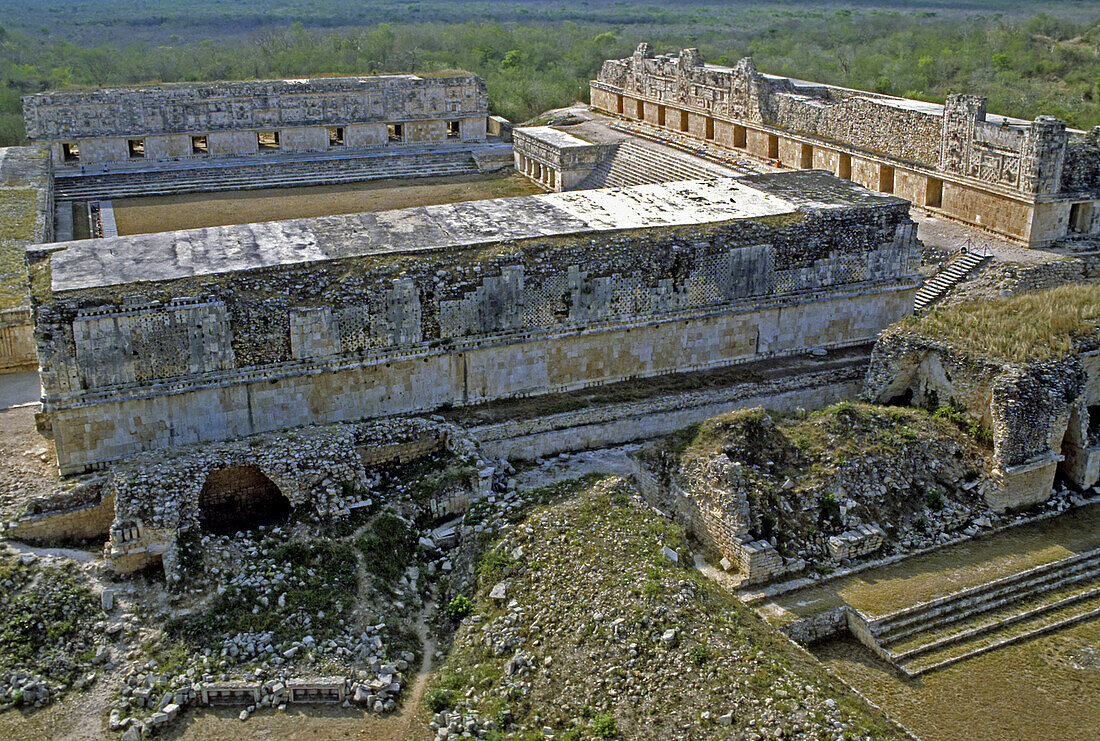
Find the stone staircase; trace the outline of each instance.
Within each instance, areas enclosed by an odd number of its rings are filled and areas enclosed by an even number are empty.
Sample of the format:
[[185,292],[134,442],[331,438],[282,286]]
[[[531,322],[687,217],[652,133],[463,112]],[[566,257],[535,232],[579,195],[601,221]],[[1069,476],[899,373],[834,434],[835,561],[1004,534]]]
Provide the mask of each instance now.
[[736,172],[700,159],[657,144],[639,140],[627,140],[618,144],[611,155],[602,161],[596,169],[578,185],[577,190],[614,187],[625,187],[637,185],[734,176]]
[[968,251],[948,260],[944,268],[924,284],[917,292],[914,302],[914,313],[920,313],[941,298],[952,288],[959,283],[981,265],[990,260],[990,256]]
[[1100,617],[1100,548],[899,611],[873,620],[866,620],[868,628],[882,655],[896,665],[903,674],[913,678],[980,654],[1070,625]]
[[609,123],[609,128],[674,149],[679,150],[697,159],[704,159],[741,175],[760,174],[776,171],[780,168],[758,162],[739,152],[722,146],[714,142],[704,141],[681,132],[637,122],[616,120]]
[[227,158],[223,160],[204,160],[201,167],[191,163],[175,167],[161,167],[136,170],[130,169],[84,175],[58,172],[55,178],[55,200],[60,201],[113,199],[130,197],[171,195],[193,192],[204,192],[351,183],[379,179],[473,174],[479,171],[475,155],[470,149],[455,151],[373,152],[368,150],[339,156],[281,157],[268,159],[267,155]]

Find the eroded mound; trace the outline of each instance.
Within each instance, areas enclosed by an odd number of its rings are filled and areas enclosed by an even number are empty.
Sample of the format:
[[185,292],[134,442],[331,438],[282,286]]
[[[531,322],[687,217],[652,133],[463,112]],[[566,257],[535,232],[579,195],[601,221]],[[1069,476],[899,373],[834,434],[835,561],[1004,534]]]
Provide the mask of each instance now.
[[606,738],[641,739],[903,737],[887,720],[826,674],[812,659],[769,628],[730,594],[691,567],[682,530],[651,510],[625,480],[606,477],[562,503],[536,512],[484,556],[473,609],[460,626],[451,652],[428,697],[440,739],[466,731],[493,733],[505,738]]

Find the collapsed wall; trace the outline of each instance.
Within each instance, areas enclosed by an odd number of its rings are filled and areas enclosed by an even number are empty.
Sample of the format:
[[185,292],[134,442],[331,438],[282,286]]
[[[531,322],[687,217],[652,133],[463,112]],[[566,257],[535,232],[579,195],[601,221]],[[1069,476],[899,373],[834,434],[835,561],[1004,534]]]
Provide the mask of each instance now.
[[235,438],[299,425],[355,420],[559,391],[867,342],[886,325],[909,312],[918,282],[914,229],[905,203],[817,173],[787,174],[573,193],[57,244],[31,254],[36,330],[47,413],[62,473],[85,471],[145,450]]
[[[948,406],[964,412],[978,425],[990,430],[994,446],[992,479],[985,491],[986,500],[994,510],[1024,507],[1047,500],[1057,472],[1078,489],[1090,488],[1100,480],[1100,334],[1096,330],[1096,306],[1100,306],[1100,284],[1067,287],[984,304],[963,304],[940,312],[924,324],[901,323],[884,332],[876,343],[863,392],[865,398],[882,402],[898,400],[925,407]],[[998,351],[997,341],[1005,336],[1026,346],[1026,323],[1038,305],[1063,309],[1064,316],[1043,323],[1039,331],[1068,343],[1060,352],[1029,357],[1026,350],[1011,359]],[[1070,327],[1070,317],[1084,310],[1081,328]],[[936,330],[945,326],[973,333],[973,339],[963,339],[950,329]],[[995,315],[994,320],[981,324],[983,311]]]
[[[373,496],[367,470],[391,464],[405,464],[443,449],[465,459],[477,450],[475,444],[456,427],[415,419],[399,419],[369,423],[308,427],[240,440],[181,448],[168,453],[145,454],[113,466],[104,474],[82,480],[68,490],[30,502],[23,515],[9,524],[4,536],[36,542],[74,541],[107,537],[105,552],[111,568],[122,574],[161,563],[170,582],[178,576],[180,534],[188,531],[229,533],[279,521],[302,508],[325,520],[341,518]],[[421,504],[429,517],[464,506],[490,484],[475,476],[473,490],[439,490]]]
[[764,582],[812,567],[833,567],[880,553],[907,552],[939,543],[951,533],[970,527],[988,512],[979,492],[986,475],[985,447],[949,421],[920,411],[878,407],[842,402],[817,411],[790,416],[757,408],[721,415],[642,450],[635,458],[635,474],[641,491],[651,503],[685,526],[696,538],[724,560],[722,566],[741,575],[746,583]]

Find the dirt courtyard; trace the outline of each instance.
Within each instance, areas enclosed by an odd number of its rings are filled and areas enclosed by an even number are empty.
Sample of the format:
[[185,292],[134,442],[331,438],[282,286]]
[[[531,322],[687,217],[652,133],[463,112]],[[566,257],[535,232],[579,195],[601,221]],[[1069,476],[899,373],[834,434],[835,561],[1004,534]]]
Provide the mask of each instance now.
[[543,192],[538,186],[517,172],[510,170],[505,174],[471,175],[410,179],[391,179],[336,185],[188,194],[172,196],[120,199],[113,202],[119,235],[127,235],[318,216],[385,210],[477,200],[523,196]]

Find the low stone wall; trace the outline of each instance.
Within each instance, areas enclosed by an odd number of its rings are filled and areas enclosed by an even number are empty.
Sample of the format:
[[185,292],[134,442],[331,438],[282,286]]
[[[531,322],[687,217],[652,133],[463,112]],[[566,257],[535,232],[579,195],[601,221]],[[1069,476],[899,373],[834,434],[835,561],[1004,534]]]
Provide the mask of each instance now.
[[24,370],[31,370],[37,367],[37,361],[31,312],[29,308],[15,308],[0,311],[0,373],[13,372]]
[[885,538],[885,533],[878,526],[862,525],[857,529],[846,531],[836,536],[832,536],[827,539],[827,546],[832,557],[838,561],[870,554],[875,552],[881,548]]
[[41,543],[63,541],[89,540],[106,535],[114,518],[114,496],[109,494],[103,498],[100,502],[84,505],[71,509],[26,516],[16,520],[3,532],[5,537],[31,542]]
[[664,436],[702,420],[738,409],[760,406],[783,411],[820,408],[857,394],[862,376],[861,367],[818,373],[809,373],[765,382],[740,384],[725,388],[658,397],[637,402],[610,404],[532,419],[509,421],[470,428],[469,433],[480,442],[485,454],[511,460],[529,460],[565,452],[603,447]]
[[808,645],[842,635],[848,630],[848,612],[852,609],[845,605],[813,615],[790,623],[781,627],[782,632],[801,645]]

